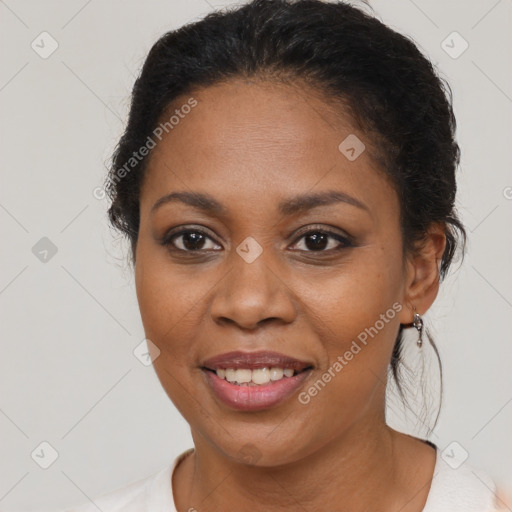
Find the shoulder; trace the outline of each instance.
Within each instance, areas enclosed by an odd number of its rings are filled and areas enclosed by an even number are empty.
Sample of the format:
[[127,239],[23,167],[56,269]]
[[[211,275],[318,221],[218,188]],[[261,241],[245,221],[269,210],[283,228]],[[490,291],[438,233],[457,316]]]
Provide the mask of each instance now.
[[99,509],[103,512],[139,512],[143,511],[148,512],[164,510],[171,512],[175,511],[172,490],[172,475],[175,467],[184,457],[190,453],[192,449],[190,449],[181,454],[170,464],[156,472],[144,478],[122,487],[101,495],[80,506],[65,509],[58,512],[98,512]]
[[150,495],[149,492],[169,469],[165,468],[158,472],[138,481],[134,482],[129,485],[122,487],[101,495],[95,498],[88,503],[72,508],[66,510],[61,512],[98,512],[99,509],[103,512],[134,512],[142,510],[146,510],[148,499]]
[[495,507],[496,486],[493,480],[486,472],[471,465],[451,450],[442,452],[437,448],[437,459],[430,490],[423,512],[491,512]]

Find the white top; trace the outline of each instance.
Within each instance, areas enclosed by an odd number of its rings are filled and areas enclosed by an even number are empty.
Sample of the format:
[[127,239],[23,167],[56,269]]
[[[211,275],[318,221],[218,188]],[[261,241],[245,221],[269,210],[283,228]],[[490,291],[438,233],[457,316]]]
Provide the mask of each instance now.
[[[450,465],[443,459],[440,450],[436,448],[437,456],[432,483],[423,512],[490,512],[494,510],[496,487],[492,479],[485,473],[462,461],[455,456],[449,459]],[[188,455],[194,451],[192,447],[180,455],[169,465],[147,477],[131,484],[102,495],[90,503],[64,511],[65,512],[125,512],[177,512],[175,507],[172,490],[172,477],[175,467]]]

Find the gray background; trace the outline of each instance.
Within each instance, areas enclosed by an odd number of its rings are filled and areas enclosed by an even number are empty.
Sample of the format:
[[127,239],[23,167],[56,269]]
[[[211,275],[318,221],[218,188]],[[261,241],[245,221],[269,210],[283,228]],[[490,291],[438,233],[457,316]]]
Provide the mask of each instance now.
[[[0,0],[0,49],[1,166],[0,213],[2,247],[0,266],[1,349],[0,366],[0,510],[50,510],[84,502],[103,492],[144,477],[170,463],[175,456],[192,445],[188,427],[165,394],[151,366],[144,366],[132,353],[144,338],[130,270],[124,263],[127,246],[114,238],[105,221],[106,201],[94,198],[93,190],[102,184],[107,160],[122,130],[134,77],[153,42],[166,31],[200,17],[223,4],[209,0],[135,1],[87,0]],[[458,200],[459,210],[469,234],[468,255],[461,268],[446,280],[439,298],[426,317],[440,348],[445,373],[445,402],[440,422],[431,437],[440,447],[467,451],[470,464],[483,468],[499,482],[512,486],[512,398],[511,355],[512,300],[511,241],[512,182],[510,145],[512,127],[511,0],[449,1],[378,0],[370,3],[383,21],[410,35],[431,58],[452,85],[462,155]],[[421,422],[401,417],[399,406],[390,402],[390,423],[411,433],[420,432]],[[52,48],[39,34],[47,30],[60,46],[46,59],[30,47],[33,40],[42,52]],[[46,440],[59,456],[47,470],[39,467],[50,455]],[[458,58],[451,58],[464,47],[454,30],[470,45]],[[46,236],[58,250],[44,253]]]

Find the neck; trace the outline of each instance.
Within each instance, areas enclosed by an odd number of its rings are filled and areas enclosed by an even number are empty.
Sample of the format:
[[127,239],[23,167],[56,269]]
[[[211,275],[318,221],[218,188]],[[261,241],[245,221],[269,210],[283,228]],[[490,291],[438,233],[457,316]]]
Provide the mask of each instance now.
[[364,418],[355,424],[347,431],[296,462],[275,467],[262,467],[245,465],[228,459],[203,438],[193,433],[195,451],[189,464],[188,475],[181,479],[183,483],[183,510],[194,508],[203,512],[211,510],[249,510],[257,504],[269,512],[300,508],[299,504],[306,510],[336,509],[341,512],[375,509],[392,511],[403,482],[397,481],[397,474],[403,474],[403,468],[397,469],[400,463],[396,447],[397,437],[401,435],[386,425],[383,416],[376,418]]

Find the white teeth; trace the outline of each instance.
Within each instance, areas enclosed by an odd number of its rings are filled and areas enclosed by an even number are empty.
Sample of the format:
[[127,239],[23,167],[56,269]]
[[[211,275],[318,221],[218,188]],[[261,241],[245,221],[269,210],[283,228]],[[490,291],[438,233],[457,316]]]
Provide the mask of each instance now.
[[252,373],[250,369],[236,369],[234,373],[235,373],[235,378],[234,380],[239,383],[248,383],[251,381]]
[[225,372],[225,379],[230,382],[234,382],[236,381],[235,374],[235,370],[233,369],[226,369]]
[[266,384],[271,381],[270,380],[270,376],[269,369],[267,368],[263,368],[259,369],[256,369],[252,370],[252,381],[256,384]]
[[277,381],[286,378],[292,377],[295,373],[293,369],[287,368],[271,367],[273,368],[262,367],[264,368],[252,369],[254,370],[241,368],[235,369],[231,368],[223,369],[217,369],[216,373],[219,378],[227,380],[228,382],[240,385],[247,385],[251,386],[256,385],[265,385],[272,381]]
[[273,382],[274,381],[282,379],[284,374],[284,370],[281,368],[272,367],[270,370],[270,378]]

